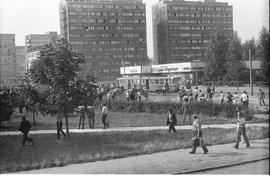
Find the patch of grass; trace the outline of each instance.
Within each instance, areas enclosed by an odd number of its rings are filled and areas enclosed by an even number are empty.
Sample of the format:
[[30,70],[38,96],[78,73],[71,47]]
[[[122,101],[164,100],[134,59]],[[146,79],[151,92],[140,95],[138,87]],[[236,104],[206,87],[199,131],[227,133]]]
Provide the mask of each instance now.
[[[61,166],[73,163],[91,162],[92,161],[103,160],[150,153],[190,147],[192,134],[190,130],[182,130],[175,134],[168,134],[168,130],[157,130],[153,131],[124,132],[100,133],[72,134],[69,142],[61,140],[56,140],[56,135],[49,134],[33,135],[36,145],[23,147],[21,144],[22,136],[0,136],[0,173],[4,173],[16,171],[35,169],[50,167]],[[205,142],[209,145],[229,143],[236,140],[236,129],[219,129],[213,128],[211,129],[205,129],[203,132]],[[256,139],[269,137],[269,128],[248,128],[247,131],[249,139]]]

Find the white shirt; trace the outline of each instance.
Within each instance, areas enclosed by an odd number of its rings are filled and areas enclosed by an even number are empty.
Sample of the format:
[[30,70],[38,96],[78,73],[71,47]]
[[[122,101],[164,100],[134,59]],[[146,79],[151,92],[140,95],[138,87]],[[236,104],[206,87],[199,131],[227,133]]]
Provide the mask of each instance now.
[[248,97],[247,99],[247,94],[243,93],[240,98],[243,100],[241,101],[247,101]]
[[102,109],[102,114],[108,114],[108,108],[105,106],[103,106]]

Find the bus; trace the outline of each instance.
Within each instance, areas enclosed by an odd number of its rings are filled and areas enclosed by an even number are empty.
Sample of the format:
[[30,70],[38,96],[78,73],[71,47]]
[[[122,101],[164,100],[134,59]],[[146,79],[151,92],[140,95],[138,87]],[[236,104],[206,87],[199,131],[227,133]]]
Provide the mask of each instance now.
[[[142,84],[144,87],[150,91],[162,91],[162,88],[165,84],[167,82],[169,86],[169,91],[178,91],[180,86],[186,85],[185,84],[185,78],[182,76],[153,76],[147,77],[149,76],[143,76],[142,79]],[[116,79],[116,81],[117,85],[121,87],[122,86],[126,89],[130,89],[134,87],[140,88],[139,87],[140,81],[140,77],[138,76],[129,76],[127,77],[121,77]]]

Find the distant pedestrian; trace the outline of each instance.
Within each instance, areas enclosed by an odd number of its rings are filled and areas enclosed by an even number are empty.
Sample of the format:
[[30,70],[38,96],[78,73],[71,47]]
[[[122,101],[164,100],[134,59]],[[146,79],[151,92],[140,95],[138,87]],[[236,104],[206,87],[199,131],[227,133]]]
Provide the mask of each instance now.
[[185,123],[186,117],[188,114],[189,118],[189,124],[192,124],[191,119],[191,100],[190,96],[192,95],[187,96],[189,95],[185,95],[183,98],[182,110],[183,112],[183,120],[182,124],[184,125]]
[[108,113],[108,109],[106,105],[106,103],[104,103],[102,107],[101,115],[102,121],[103,127],[104,125],[103,129],[107,129],[105,128],[110,126],[109,125],[106,121]]
[[199,92],[198,87],[195,87],[195,89],[193,91],[194,100],[197,102],[199,94]]
[[224,95],[222,91],[220,91],[220,104],[223,104],[224,102]]
[[141,101],[141,90],[138,90],[137,95],[139,101]]
[[208,153],[208,150],[202,139],[202,135],[201,124],[196,114],[193,115],[194,122],[193,120],[192,132],[193,130],[192,146],[192,151],[188,153],[192,154],[196,153],[196,148],[197,146],[201,146],[204,152],[204,154]]
[[88,118],[89,123],[89,127],[90,129],[94,129],[95,123],[95,111],[93,106],[87,106],[87,110],[86,114]]
[[172,109],[170,109],[168,110],[167,119],[167,125],[169,125],[169,133],[170,133],[172,129],[175,134],[176,132],[175,126],[177,123],[177,119],[175,114]]
[[85,115],[86,111],[86,110],[84,106],[80,106],[79,105],[78,110],[80,114],[79,118],[79,122],[78,129],[81,129],[79,128],[84,129],[85,118],[86,114]]
[[243,106],[248,107],[248,96],[246,91],[243,91],[242,95],[240,97],[240,101]]
[[238,105],[239,105],[239,97],[237,92],[235,92],[233,96],[233,102],[232,100],[233,104]]
[[57,120],[56,124],[57,128],[57,139],[60,139],[60,134],[61,132],[66,140],[66,135],[63,130],[62,127],[62,115],[59,111],[57,114]]
[[232,103],[232,100],[233,96],[229,93],[231,92],[228,92],[227,97],[227,103]]
[[245,120],[245,113],[242,111],[241,111],[240,107],[237,107],[237,141],[235,145],[234,144],[234,148],[239,149],[239,144],[241,139],[241,135],[242,135],[245,141],[246,145],[246,147],[250,147],[249,139],[248,138],[246,134],[246,130],[245,125],[246,121]]
[[22,120],[20,124],[20,129],[19,129],[23,134],[23,138],[22,145],[25,146],[25,142],[28,141],[32,143],[32,145],[34,145],[34,141],[33,138],[29,137],[28,136],[29,131],[31,128],[32,127],[30,122],[27,120],[26,119],[24,115],[22,118]]
[[207,100],[209,100],[211,99],[211,88],[208,86],[206,91],[207,95],[206,99],[207,97]]
[[130,96],[129,90],[127,90],[126,93],[126,98],[127,102],[129,102]]
[[259,89],[258,97],[259,101],[259,105],[262,106],[262,105],[265,106],[265,100],[264,102],[265,96],[265,94],[263,90]]
[[162,89],[163,96],[166,96],[166,86],[164,85],[163,84]]

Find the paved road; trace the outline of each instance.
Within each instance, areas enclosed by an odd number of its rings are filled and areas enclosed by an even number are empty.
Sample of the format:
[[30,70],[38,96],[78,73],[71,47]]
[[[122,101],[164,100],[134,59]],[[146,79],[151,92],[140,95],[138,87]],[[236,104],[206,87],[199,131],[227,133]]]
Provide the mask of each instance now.
[[269,175],[269,161],[267,158],[266,160],[262,160],[238,165],[216,169],[207,170],[207,171],[194,172],[194,174],[234,174],[232,175],[241,174],[248,174],[259,175],[257,174]]
[[73,164],[62,167],[58,167],[45,169],[36,170],[21,172],[19,174],[90,174],[178,174],[183,173],[187,174],[195,171],[227,166],[233,165],[234,164],[269,158],[269,138],[265,139],[251,141],[251,148],[245,148],[244,144],[240,144],[240,149],[238,150],[232,148],[233,144],[218,145],[209,147],[209,154],[202,154],[202,149],[198,149],[196,154],[187,154],[191,149],[183,149],[165,152],[156,153],[147,155],[143,155],[118,159],[104,161],[100,161],[81,164]]
[[[168,129],[168,126],[156,126],[154,127],[125,127],[109,128],[105,130],[103,129],[70,129],[70,133],[92,133],[109,132],[128,131],[140,131],[159,130],[163,130]],[[236,124],[214,124],[212,125],[203,125],[202,128],[221,128],[225,129],[236,128]],[[30,131],[30,134],[55,134],[56,132],[56,130],[40,130],[36,131]],[[269,127],[269,124],[267,123],[254,123],[250,124],[247,124],[246,127]],[[7,131],[5,132],[0,132],[0,136],[13,135],[21,135],[21,132],[17,131]],[[186,126],[176,126],[176,129],[180,130],[183,129],[190,129],[193,127],[190,125]]]

